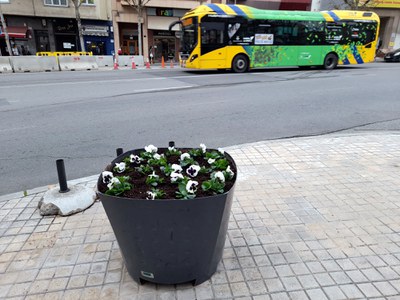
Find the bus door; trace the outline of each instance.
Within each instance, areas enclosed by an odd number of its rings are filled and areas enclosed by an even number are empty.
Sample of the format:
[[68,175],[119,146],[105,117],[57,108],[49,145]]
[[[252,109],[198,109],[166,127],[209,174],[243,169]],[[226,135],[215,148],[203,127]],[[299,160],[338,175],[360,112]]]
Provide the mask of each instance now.
[[218,18],[203,17],[201,25],[201,37],[200,52],[201,54],[199,59],[200,67],[203,68],[226,68],[226,58],[225,35],[225,21],[216,19]]

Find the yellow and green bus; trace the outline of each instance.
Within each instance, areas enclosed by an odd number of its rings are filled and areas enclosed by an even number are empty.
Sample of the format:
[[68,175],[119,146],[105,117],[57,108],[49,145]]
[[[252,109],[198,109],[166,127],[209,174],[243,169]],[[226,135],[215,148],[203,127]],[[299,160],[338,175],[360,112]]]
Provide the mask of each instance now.
[[188,12],[177,22],[170,24],[170,31],[174,25],[180,24],[180,30],[176,35],[181,39],[180,62],[182,67],[194,69],[231,69],[235,72],[241,73],[256,68],[291,66],[297,66],[307,68],[313,66],[320,66],[328,70],[334,69],[339,64],[361,64],[374,61],[380,21],[379,16],[373,12],[367,11],[355,11],[337,10],[317,12],[303,11],[296,11],[262,10],[243,5],[205,4],[198,7]]

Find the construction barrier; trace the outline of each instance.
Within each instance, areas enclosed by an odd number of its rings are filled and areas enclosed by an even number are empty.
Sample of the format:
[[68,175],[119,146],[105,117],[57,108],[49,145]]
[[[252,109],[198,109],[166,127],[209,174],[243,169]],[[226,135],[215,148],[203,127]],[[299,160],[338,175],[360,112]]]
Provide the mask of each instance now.
[[36,56],[91,56],[93,55],[92,52],[86,52],[73,51],[69,52],[38,52],[37,51]]
[[56,57],[47,57],[25,56],[13,56],[9,58],[14,72],[18,73],[23,72],[34,72],[55,71],[60,71],[59,66]]
[[96,61],[96,58],[92,56],[59,56],[58,58],[60,69],[61,71],[72,70],[70,71],[83,70],[96,70],[98,69],[98,65]]
[[118,58],[118,64],[121,68],[121,66],[130,67],[132,66],[132,58],[135,63],[136,66],[144,66],[144,60],[143,56],[135,55],[131,56],[127,55],[119,55]]
[[110,56],[95,56],[98,67],[113,67],[114,62],[113,61],[113,56],[109,55]]
[[10,61],[8,57],[0,57],[0,73],[12,73],[13,71]]

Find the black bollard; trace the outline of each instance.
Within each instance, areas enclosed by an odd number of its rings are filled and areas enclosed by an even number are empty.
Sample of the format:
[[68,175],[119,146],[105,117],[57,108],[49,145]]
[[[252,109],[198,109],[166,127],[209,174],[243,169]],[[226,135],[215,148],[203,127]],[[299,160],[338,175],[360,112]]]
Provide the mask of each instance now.
[[116,151],[117,156],[121,155],[122,153],[123,155],[123,148],[117,148]]
[[170,141],[169,143],[169,147],[174,147],[175,146],[175,142],[174,141]]
[[65,193],[69,191],[69,189],[67,185],[67,182],[65,168],[63,159],[58,159],[56,162],[60,189],[59,192],[61,193]]

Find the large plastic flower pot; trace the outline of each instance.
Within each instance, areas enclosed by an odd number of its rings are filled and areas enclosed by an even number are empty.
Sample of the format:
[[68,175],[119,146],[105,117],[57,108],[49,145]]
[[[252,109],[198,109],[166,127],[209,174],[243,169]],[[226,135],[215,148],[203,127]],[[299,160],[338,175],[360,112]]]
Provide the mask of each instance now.
[[[190,282],[196,285],[208,280],[215,272],[222,257],[227,231],[234,190],[234,185],[227,193],[206,197],[201,197],[188,200],[167,199],[157,200],[149,200],[126,198],[98,193],[117,240],[129,274],[136,281],[140,283],[144,281],[165,284],[174,284]],[[137,150],[132,150],[119,156],[113,163],[122,161],[125,157],[131,154],[137,154]],[[233,164],[233,158],[226,154]],[[99,182],[102,180],[100,175]]]

